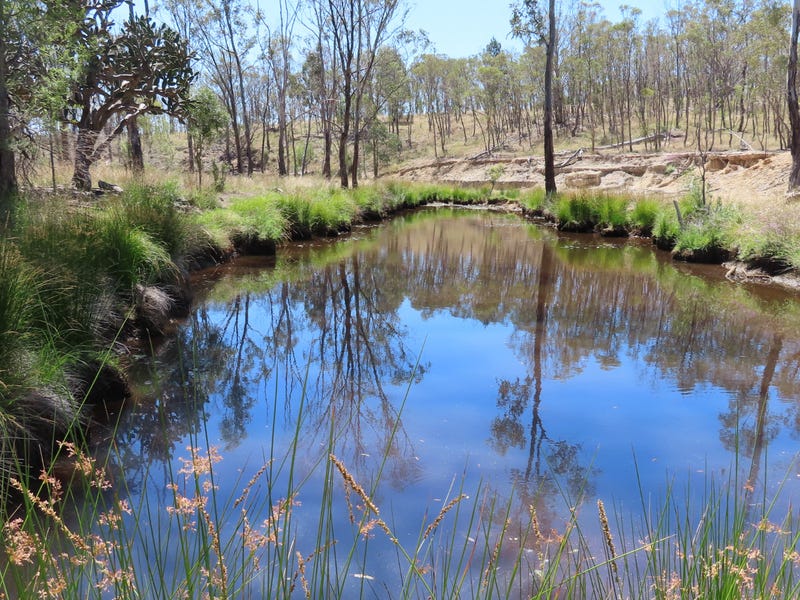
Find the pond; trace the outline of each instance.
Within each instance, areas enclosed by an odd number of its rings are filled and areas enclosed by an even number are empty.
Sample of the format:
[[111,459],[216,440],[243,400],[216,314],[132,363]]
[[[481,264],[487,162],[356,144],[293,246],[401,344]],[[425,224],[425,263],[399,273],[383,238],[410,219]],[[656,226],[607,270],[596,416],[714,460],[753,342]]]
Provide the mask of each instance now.
[[[198,297],[195,313],[132,370],[139,403],[121,422],[116,443],[131,506],[149,505],[137,518],[169,532],[177,503],[168,483],[184,476],[188,495],[208,473],[196,468],[210,448],[214,448],[215,510],[231,515],[229,538],[236,547],[237,530],[261,523],[292,551],[281,574],[265,566],[241,585],[250,590],[301,584],[312,570],[344,596],[383,596],[406,585],[411,562],[423,573],[452,569],[465,597],[482,595],[487,560],[523,589],[537,567],[535,553],[519,541],[533,512],[538,529],[560,535],[575,512],[585,521],[583,535],[598,540],[597,498],[622,522],[634,521],[672,492],[690,505],[708,495],[709,481],[733,481],[744,502],[773,501],[785,511],[798,485],[797,440],[800,429],[800,303],[789,292],[727,283],[719,269],[680,266],[642,241],[614,241],[591,236],[566,236],[502,213],[438,209],[411,213],[379,226],[358,228],[344,240],[315,242],[282,249],[277,258],[244,258],[197,275]],[[156,551],[169,554],[171,534],[150,540]],[[361,486],[380,515],[379,519],[347,480]],[[187,479],[189,447],[196,449],[195,470]],[[518,574],[509,565],[527,553],[532,554]],[[449,512],[433,527],[439,511],[452,502]],[[183,554],[176,548],[170,562],[180,563]]]

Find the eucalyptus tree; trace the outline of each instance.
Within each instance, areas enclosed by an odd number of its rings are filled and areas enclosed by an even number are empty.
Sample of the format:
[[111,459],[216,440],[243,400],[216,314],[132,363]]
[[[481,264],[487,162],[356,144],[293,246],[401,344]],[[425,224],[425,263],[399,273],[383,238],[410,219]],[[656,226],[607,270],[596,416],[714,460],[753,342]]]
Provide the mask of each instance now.
[[[403,21],[404,15],[399,14],[400,0],[314,0],[319,3],[331,36],[340,71],[341,83],[338,92],[341,113],[338,154],[339,162],[339,176],[342,187],[349,187],[352,178],[353,188],[358,186],[359,155],[361,136],[360,132],[362,103],[370,79],[378,48],[394,34],[393,27],[395,20]],[[351,154],[352,162],[348,166],[348,150],[351,133],[353,137]]]
[[291,51],[293,32],[298,16],[298,4],[293,5],[287,0],[279,0],[278,5],[277,25],[272,29],[262,15],[259,19],[259,24],[265,27],[266,33],[265,37],[260,36],[261,58],[269,73],[275,95],[276,105],[278,136],[278,175],[283,176],[288,175],[287,157],[289,144],[288,139],[287,99],[289,85],[292,73],[292,60]]
[[749,44],[748,60],[751,61],[749,84],[751,91],[748,102],[748,109],[744,130],[749,120],[754,138],[758,140],[762,148],[766,148],[766,141],[773,128],[780,128],[787,120],[787,105],[785,93],[792,15],[792,6],[784,2],[765,3],[755,11],[752,21],[747,25],[753,36]]
[[533,148],[535,136],[542,136],[542,123],[540,110],[544,104],[544,82],[545,50],[540,46],[527,46],[517,61],[520,85],[524,95],[527,113],[527,117],[525,125],[530,147]]
[[331,175],[331,158],[333,139],[333,123],[334,115],[332,99],[337,81],[335,73],[329,73],[326,69],[327,60],[320,33],[320,37],[316,41],[316,47],[307,51],[301,70],[300,76],[308,99],[308,107],[310,114],[316,115],[319,133],[322,139],[322,149],[323,153],[321,172],[323,177],[330,179]]
[[38,23],[24,20],[32,11],[24,10],[20,3],[9,0],[0,0],[0,218],[5,219],[10,211],[10,205],[17,189],[16,164],[12,131],[12,111],[14,107],[14,99],[19,94],[20,90],[25,89],[28,72],[25,68],[30,62],[27,58],[33,51],[33,47],[26,43],[26,28],[36,30]]
[[792,158],[792,166],[789,178],[789,190],[795,190],[800,188],[800,107],[798,103],[797,81],[798,61],[798,38],[800,34],[800,0],[794,0],[792,12],[792,22],[787,73],[787,99],[791,130],[791,137],[790,146]]
[[302,77],[314,102],[323,142],[322,173],[323,177],[330,179],[332,175],[331,161],[340,82],[338,56],[335,49],[329,26],[329,9],[323,0],[310,2],[310,18],[306,26],[312,33],[312,41],[306,55],[302,71]]
[[378,50],[371,89],[374,106],[381,112],[385,113],[388,119],[390,131],[396,135],[400,135],[400,120],[407,113],[411,98],[411,84],[408,70],[399,50],[393,46],[384,46]]
[[[71,122],[77,129],[74,170],[72,180],[74,187],[83,190],[91,189],[90,168],[110,144],[126,127],[129,120],[144,114],[161,114],[180,115],[189,93],[189,87],[194,75],[190,65],[190,54],[185,40],[175,31],[164,24],[158,25],[148,17],[141,17],[125,22],[119,31],[113,28],[112,12],[122,2],[107,2],[102,9],[97,9],[97,3],[89,1],[85,19],[78,34],[84,59],[71,84],[69,100]],[[119,123],[109,132],[105,133],[107,128],[117,118]]]
[[434,154],[438,158],[440,149],[443,156],[447,154],[446,143],[447,139],[446,116],[448,108],[447,95],[447,74],[449,60],[446,56],[434,54],[424,54],[413,64],[411,69],[418,99],[421,103],[420,108],[425,112],[428,123],[428,129],[433,135]]
[[[387,162],[393,154],[398,153],[402,147],[400,140],[400,120],[407,112],[411,99],[411,93],[409,73],[399,49],[393,46],[386,45],[379,49],[376,58],[372,80],[369,86],[369,108],[366,112],[365,129],[371,150],[373,176],[377,179],[380,164]],[[383,114],[388,125],[380,118]]]
[[165,0],[165,8],[175,21],[183,24],[189,31],[193,50],[200,62],[204,76],[213,83],[229,115],[231,132],[233,136],[233,152],[230,148],[230,137],[226,135],[226,152],[228,161],[234,153],[237,173],[251,175],[254,163],[251,109],[252,105],[246,93],[247,73],[252,72],[251,55],[255,42],[250,22],[252,15],[251,7],[242,0]]
[[557,46],[556,14],[555,0],[548,0],[548,6],[546,12],[542,9],[538,0],[523,0],[513,6],[511,23],[513,35],[523,39],[528,45],[533,41],[545,47],[546,57],[544,76],[544,147],[545,169],[545,188],[548,195],[556,193],[553,129],[553,77],[555,57]]
[[479,97],[484,110],[486,121],[485,150],[490,153],[497,147],[501,146],[503,142],[503,136],[507,129],[506,124],[506,113],[510,107],[512,76],[512,60],[509,54],[503,51],[497,41],[493,39],[481,56],[481,61],[477,74],[480,92]]
[[688,122],[689,101],[687,89],[688,83],[686,72],[686,40],[685,31],[687,26],[688,16],[684,10],[669,10],[666,15],[668,27],[668,36],[669,42],[668,46],[669,58],[674,67],[671,71],[670,84],[672,109],[674,113],[674,127],[679,127],[685,109],[686,121]]
[[[132,171],[135,176],[141,176],[144,172],[144,157],[140,130],[137,116],[127,119],[127,130],[129,146],[128,150],[129,154],[130,164]],[[136,17],[135,4],[133,0],[126,0],[129,6],[129,20],[134,21]],[[145,0],[143,16],[149,17],[149,3]]]
[[48,120],[63,109],[72,64],[68,61],[77,51],[77,32],[86,14],[85,7],[78,3],[61,0],[0,0],[0,221],[5,222],[10,213],[18,188],[16,150],[20,135],[30,117],[40,116]]
[[203,158],[208,145],[214,138],[227,124],[227,113],[219,99],[207,86],[196,91],[188,102],[186,112],[188,129],[192,133],[193,145],[193,154],[192,159],[198,173],[198,187],[202,187],[203,167]]
[[598,68],[595,63],[598,59],[597,45],[591,28],[597,21],[597,6],[582,2],[574,14],[570,15],[569,23],[566,34],[568,52],[561,52],[562,71],[565,82],[565,92],[572,110],[572,119],[571,132],[573,136],[588,124],[593,146],[595,139],[594,121],[592,111],[593,89]]

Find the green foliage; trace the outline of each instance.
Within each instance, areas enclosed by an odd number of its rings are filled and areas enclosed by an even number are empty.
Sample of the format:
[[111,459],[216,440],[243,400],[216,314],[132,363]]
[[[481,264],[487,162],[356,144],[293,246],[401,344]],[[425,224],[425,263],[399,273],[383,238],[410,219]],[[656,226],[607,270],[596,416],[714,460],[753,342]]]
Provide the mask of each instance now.
[[216,192],[220,193],[224,191],[227,177],[227,170],[225,166],[221,166],[215,160],[210,167],[212,167],[213,189]]
[[800,231],[789,223],[778,220],[766,223],[749,223],[736,232],[734,245],[738,248],[738,255],[740,259],[766,268],[770,271],[777,272],[793,269],[800,269]]
[[590,231],[599,221],[599,213],[597,203],[591,196],[580,194],[579,195],[561,196],[556,200],[555,209],[555,214],[559,228],[572,231]]
[[0,386],[9,379],[20,366],[17,361],[18,353],[29,342],[30,330],[35,303],[31,301],[37,297],[36,280],[36,271],[25,263],[16,246],[8,240],[0,240]]
[[75,167],[72,184],[79,189],[87,190],[91,188],[90,166],[98,157],[102,142],[101,134],[110,120],[119,115],[158,114],[182,115],[189,96],[189,85],[194,76],[191,66],[188,42],[166,24],[158,24],[148,16],[141,16],[125,21],[121,28],[113,29],[111,13],[118,3],[99,3],[91,17],[84,20],[76,38],[80,47],[76,55],[83,57],[84,62],[80,65],[71,81],[69,98],[79,115],[76,122],[80,124],[75,150]]
[[[351,224],[358,219],[359,208],[352,194],[348,193],[340,188],[335,188],[312,197],[309,202],[310,228],[313,233],[324,234],[348,229]],[[301,202],[300,198],[295,198],[296,202]]]
[[[191,96],[186,108],[189,132],[193,138],[194,161],[198,177],[198,185],[202,188],[203,158],[207,147],[227,124],[229,120],[227,111],[218,98],[208,87],[202,87]],[[215,168],[216,163],[212,163],[212,172],[214,176],[214,189],[220,192],[224,187],[224,179],[220,184],[218,169]]]
[[189,244],[193,237],[190,221],[185,218],[178,208],[179,204],[183,202],[175,182],[161,185],[132,185],[117,199],[111,201],[107,210],[112,216],[131,228],[139,228],[150,236],[157,243],[163,246],[171,257],[177,257],[190,251]]
[[654,226],[659,215],[663,210],[667,210],[661,203],[655,200],[645,198],[636,201],[630,213],[629,218],[630,224],[643,235],[647,236],[652,234]]
[[680,225],[675,212],[666,209],[658,212],[654,221],[652,231],[653,240],[661,249],[670,249],[674,247],[677,238],[680,232]]
[[388,211],[395,210],[401,201],[395,191],[399,187],[390,183],[384,187],[380,186],[364,186],[351,190],[350,194],[360,213],[369,217],[382,217],[386,215]]
[[487,174],[491,182],[491,191],[493,191],[496,184],[499,179],[504,175],[505,171],[505,166],[501,164],[497,164],[492,166],[487,169]]
[[673,251],[677,256],[686,257],[697,257],[701,260],[712,262],[717,262],[728,257],[733,244],[736,229],[741,222],[741,215],[735,208],[716,203],[704,209],[698,209],[693,212],[689,212],[689,216],[684,218],[684,227],[678,231],[675,241],[675,247]]
[[176,268],[166,248],[149,233],[141,227],[132,227],[128,221],[117,214],[109,214],[106,218],[99,221],[96,237],[94,237],[92,254],[98,258],[93,263],[107,273],[115,284],[119,293],[131,292],[137,284],[148,284],[164,280],[171,274],[175,272]]
[[548,203],[548,196],[543,188],[535,188],[537,189],[530,190],[521,195],[519,202],[524,208],[532,212],[542,212]]
[[191,206],[202,211],[212,210],[219,207],[219,201],[215,192],[207,189],[196,189],[188,192],[186,199]]
[[225,237],[230,240],[238,236],[261,241],[280,241],[286,237],[289,227],[289,223],[280,209],[277,194],[269,194],[262,196],[238,199],[232,202],[229,209],[217,209],[203,215],[200,221],[203,225],[215,224],[219,227],[215,236],[219,237],[220,227],[225,233]]
[[598,226],[605,228],[621,229],[627,226],[628,222],[628,217],[627,213],[628,205],[628,199],[603,195],[596,198],[596,213]]
[[207,87],[203,87],[192,94],[187,104],[186,109],[189,130],[195,138],[195,143],[199,142],[203,145],[208,142],[225,127],[228,122],[228,113],[215,93]]

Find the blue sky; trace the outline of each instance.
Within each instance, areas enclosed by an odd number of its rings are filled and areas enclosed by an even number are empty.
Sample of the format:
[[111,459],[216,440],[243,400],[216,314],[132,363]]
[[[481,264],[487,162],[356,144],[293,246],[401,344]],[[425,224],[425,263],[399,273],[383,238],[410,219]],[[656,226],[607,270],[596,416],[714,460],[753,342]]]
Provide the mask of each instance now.
[[[409,10],[406,27],[414,30],[425,29],[437,52],[455,58],[465,57],[479,54],[494,36],[506,48],[518,47],[518,42],[508,37],[510,14],[510,0],[408,0]],[[641,22],[664,15],[669,5],[675,6],[675,0],[599,0],[607,18],[613,21],[620,20],[619,5],[624,4],[642,9]]]

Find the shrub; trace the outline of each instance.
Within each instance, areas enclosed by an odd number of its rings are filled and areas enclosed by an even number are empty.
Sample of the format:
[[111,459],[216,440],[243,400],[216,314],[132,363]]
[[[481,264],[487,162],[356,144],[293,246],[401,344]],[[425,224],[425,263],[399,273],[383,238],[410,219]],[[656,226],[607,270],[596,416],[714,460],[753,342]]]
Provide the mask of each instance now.
[[671,250],[674,246],[677,238],[680,232],[680,225],[676,213],[669,210],[664,210],[658,212],[654,221],[652,232],[653,240],[657,247],[666,250]]

